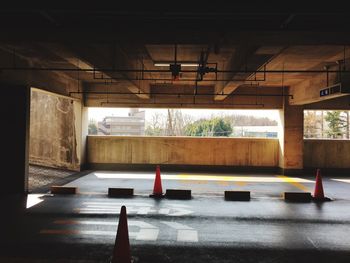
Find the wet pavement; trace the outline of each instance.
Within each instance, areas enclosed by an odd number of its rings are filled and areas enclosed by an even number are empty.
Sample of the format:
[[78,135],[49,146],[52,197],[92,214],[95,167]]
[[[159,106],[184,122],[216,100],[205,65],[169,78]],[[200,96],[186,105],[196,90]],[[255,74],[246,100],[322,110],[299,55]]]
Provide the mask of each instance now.
[[[20,197],[3,199],[1,203],[6,215],[2,217],[3,232],[0,244],[0,262],[108,262],[112,253],[120,208],[123,204],[127,207],[130,242],[133,256],[136,262],[349,262],[350,254],[350,181],[345,178],[324,178],[323,182],[326,195],[334,200],[322,203],[287,203],[280,197],[283,191],[312,191],[314,184],[314,178],[289,177],[274,175],[224,175],[162,174],[163,189],[172,188],[192,189],[193,198],[188,200],[153,199],[147,196],[152,192],[154,175],[145,173],[126,173],[96,172],[80,178],[67,185],[79,186],[80,194],[71,196],[46,195],[31,195],[24,200]],[[252,201],[224,201],[223,190],[252,190]],[[107,187],[134,187],[136,195],[132,198],[107,198]],[[27,205],[27,209],[15,208],[19,204]]]

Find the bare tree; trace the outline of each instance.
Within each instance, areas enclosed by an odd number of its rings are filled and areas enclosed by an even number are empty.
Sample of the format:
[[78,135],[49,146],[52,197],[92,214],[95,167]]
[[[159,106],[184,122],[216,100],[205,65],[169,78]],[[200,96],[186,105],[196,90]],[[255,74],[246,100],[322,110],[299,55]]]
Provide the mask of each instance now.
[[153,114],[151,122],[147,124],[146,131],[146,135],[161,136],[165,135],[168,136],[185,136],[185,128],[188,124],[193,122],[192,116],[185,114],[183,114],[181,110],[173,109],[168,109],[166,114],[162,114],[158,112]]

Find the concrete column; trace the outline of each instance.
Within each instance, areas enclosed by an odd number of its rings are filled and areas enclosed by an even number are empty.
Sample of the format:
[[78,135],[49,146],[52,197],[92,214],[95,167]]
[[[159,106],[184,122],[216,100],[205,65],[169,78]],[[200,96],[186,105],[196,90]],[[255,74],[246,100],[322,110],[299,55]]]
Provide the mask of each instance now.
[[87,146],[88,126],[88,108],[82,105],[81,114],[81,153],[80,157],[81,159],[80,169],[83,170],[87,167]]
[[2,145],[1,149],[2,153],[1,162],[1,181],[0,194],[23,194],[27,191],[29,143],[29,127],[30,105],[30,88],[25,86],[12,86],[4,84],[1,84],[1,100],[0,105],[1,123],[2,123],[0,131]]
[[280,149],[279,154],[279,166],[281,174],[298,174],[302,173],[303,167],[303,106],[292,106],[288,104],[288,100],[286,99],[283,106],[283,110],[280,110],[279,133],[279,145]]

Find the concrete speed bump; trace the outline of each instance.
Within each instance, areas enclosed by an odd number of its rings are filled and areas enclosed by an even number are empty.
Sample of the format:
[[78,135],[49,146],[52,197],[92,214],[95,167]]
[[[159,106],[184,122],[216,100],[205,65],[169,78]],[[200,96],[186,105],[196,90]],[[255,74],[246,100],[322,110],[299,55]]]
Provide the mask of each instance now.
[[173,189],[167,189],[166,192],[165,197],[171,199],[191,199],[191,190],[187,190]]
[[132,197],[134,193],[134,189],[132,188],[108,188],[108,196],[111,197]]
[[225,200],[234,201],[249,201],[250,199],[250,191],[226,191],[224,192],[225,198]]
[[285,201],[296,202],[311,202],[312,198],[311,193],[307,192],[284,192],[284,199]]
[[51,186],[50,189],[51,194],[76,194],[77,192],[77,187],[60,186]]

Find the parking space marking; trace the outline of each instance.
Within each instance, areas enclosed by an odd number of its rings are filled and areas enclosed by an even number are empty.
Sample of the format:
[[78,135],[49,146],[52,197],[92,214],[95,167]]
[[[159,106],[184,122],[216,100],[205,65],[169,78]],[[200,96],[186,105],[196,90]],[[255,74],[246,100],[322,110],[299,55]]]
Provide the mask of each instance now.
[[[136,234],[135,238],[136,240],[151,241],[156,241],[158,237],[159,233],[159,229],[142,229],[137,233]],[[133,237],[133,233],[129,233],[131,237]]]
[[135,203],[113,202],[106,202],[103,201],[99,202],[83,202],[83,207],[74,208],[73,211],[82,214],[120,214],[120,206],[125,205],[129,214],[145,215],[152,214],[159,214],[169,216],[183,216],[188,215],[193,213],[193,211],[188,209],[188,205],[176,204],[170,204],[166,207],[156,207],[152,204],[144,203]]
[[171,221],[162,221],[160,222],[172,228],[177,230],[177,241],[180,242],[198,242],[198,231],[186,225]]
[[301,183],[297,180],[301,178],[295,178],[289,177],[282,175],[278,175],[276,176],[285,182],[288,183],[292,185],[300,190],[304,191],[305,192],[309,192],[310,190],[305,186],[301,184]]
[[177,241],[180,242],[198,242],[198,232],[195,230],[178,230],[177,235]]
[[186,225],[181,224],[176,222],[166,221],[161,221],[161,223],[166,224],[168,226],[177,230],[191,230],[194,229]]

